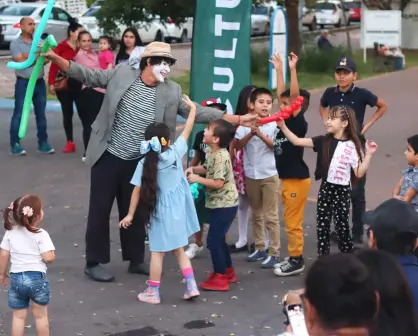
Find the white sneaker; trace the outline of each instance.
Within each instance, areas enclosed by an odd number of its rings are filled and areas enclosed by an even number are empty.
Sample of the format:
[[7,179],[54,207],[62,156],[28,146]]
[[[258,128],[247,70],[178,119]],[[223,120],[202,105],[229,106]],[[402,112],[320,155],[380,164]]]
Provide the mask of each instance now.
[[197,244],[193,243],[191,244],[190,244],[188,248],[185,253],[186,253],[186,255],[190,260],[196,257],[196,255],[203,251],[204,247],[203,246],[199,247]]

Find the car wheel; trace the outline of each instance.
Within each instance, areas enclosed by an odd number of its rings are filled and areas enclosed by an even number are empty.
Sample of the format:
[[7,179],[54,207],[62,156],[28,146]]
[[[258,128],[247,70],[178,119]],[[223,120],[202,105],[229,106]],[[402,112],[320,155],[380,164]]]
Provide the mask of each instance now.
[[340,28],[341,24],[341,20],[340,18],[338,22],[335,26],[336,28]]
[[264,34],[265,36],[269,36],[270,34],[270,23],[267,23],[265,27]]
[[180,43],[186,43],[188,40],[188,34],[186,29],[184,30],[183,31],[179,40]]
[[165,40],[165,38],[162,32],[159,30],[156,35],[155,37],[155,41],[160,42],[164,42]]

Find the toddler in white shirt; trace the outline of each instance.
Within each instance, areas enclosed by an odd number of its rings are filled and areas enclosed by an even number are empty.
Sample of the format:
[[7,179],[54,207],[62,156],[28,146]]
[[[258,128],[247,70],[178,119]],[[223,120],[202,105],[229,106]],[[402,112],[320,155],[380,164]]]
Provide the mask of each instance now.
[[46,264],[55,261],[55,248],[49,235],[46,231],[40,228],[40,224],[43,218],[42,201],[37,195],[25,195],[15,200],[3,213],[6,232],[1,243],[0,260],[0,281],[7,286],[7,268],[10,258],[10,284],[8,292],[8,306],[13,310],[12,335],[24,335],[26,315],[31,300],[38,335],[49,335],[49,324],[47,308],[50,298],[50,285],[46,275],[47,268]]

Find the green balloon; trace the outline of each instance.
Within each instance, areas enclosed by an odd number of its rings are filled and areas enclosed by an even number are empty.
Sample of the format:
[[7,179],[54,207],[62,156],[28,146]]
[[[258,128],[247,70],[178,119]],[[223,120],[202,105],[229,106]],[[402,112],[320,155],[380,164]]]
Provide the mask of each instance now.
[[[20,139],[24,139],[27,129],[30,112],[33,98],[34,89],[40,73],[44,65],[45,57],[40,56],[36,62],[29,81],[26,92],[22,111],[22,115],[18,135]],[[57,45],[55,38],[51,35],[49,35],[42,46],[41,53],[45,53],[51,48],[55,48]]]

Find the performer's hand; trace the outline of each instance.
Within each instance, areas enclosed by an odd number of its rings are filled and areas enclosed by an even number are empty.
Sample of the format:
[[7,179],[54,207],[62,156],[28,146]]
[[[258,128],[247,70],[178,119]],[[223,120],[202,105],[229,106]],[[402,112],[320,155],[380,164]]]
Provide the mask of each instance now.
[[246,127],[250,127],[255,125],[259,118],[259,116],[255,114],[245,114],[247,115],[240,116],[241,125]]
[[283,71],[283,63],[279,53],[275,53],[270,57],[269,62],[272,64],[276,71]]
[[52,49],[51,47],[46,53],[40,53],[40,56],[46,57],[47,59],[52,61],[58,56]]
[[129,227],[131,225],[133,218],[133,216],[128,214],[125,218],[120,221],[119,226],[121,228],[125,228],[125,229]]
[[54,85],[50,85],[49,87],[49,91],[51,95],[56,95],[55,86]]

